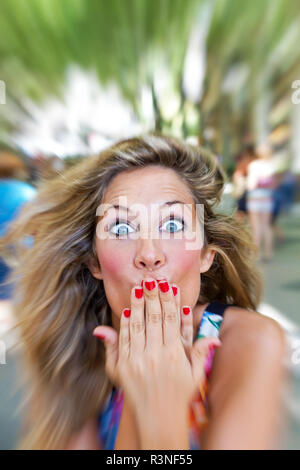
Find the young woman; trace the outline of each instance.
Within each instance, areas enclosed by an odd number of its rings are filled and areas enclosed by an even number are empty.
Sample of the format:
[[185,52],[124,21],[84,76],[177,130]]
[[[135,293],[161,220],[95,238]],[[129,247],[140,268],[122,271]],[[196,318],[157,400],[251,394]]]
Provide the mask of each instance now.
[[[285,350],[284,333],[276,322],[255,311],[261,297],[261,278],[255,266],[255,247],[247,230],[232,216],[218,214],[216,207],[222,195],[224,176],[216,161],[198,148],[183,144],[178,139],[156,135],[148,135],[119,142],[98,155],[83,161],[41,187],[35,199],[21,214],[1,248],[8,259],[17,258],[15,310],[24,348],[23,357],[28,389],[27,416],[19,448],[40,449],[262,449],[276,447],[281,405],[281,390],[284,377],[283,357]],[[34,242],[29,250],[22,242],[23,237],[34,234]],[[201,235],[192,243],[195,232]]]

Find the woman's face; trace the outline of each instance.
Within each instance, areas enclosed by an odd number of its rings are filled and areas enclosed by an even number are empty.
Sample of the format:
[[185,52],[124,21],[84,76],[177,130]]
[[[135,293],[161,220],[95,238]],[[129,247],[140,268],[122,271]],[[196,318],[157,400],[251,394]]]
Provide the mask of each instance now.
[[[202,242],[191,250],[188,237],[196,227],[196,211],[192,196],[187,186],[174,170],[152,165],[147,167],[119,173],[110,183],[105,193],[101,204],[98,209],[96,248],[100,269],[91,269],[93,276],[103,280],[107,300],[111,308],[113,326],[118,332],[121,313],[123,309],[130,306],[131,289],[145,278],[165,279],[180,286],[181,305],[195,306],[200,292],[200,273],[208,270],[213,261],[214,253],[209,251],[201,258]],[[120,204],[125,208],[114,208]],[[180,201],[172,205],[172,201]]]

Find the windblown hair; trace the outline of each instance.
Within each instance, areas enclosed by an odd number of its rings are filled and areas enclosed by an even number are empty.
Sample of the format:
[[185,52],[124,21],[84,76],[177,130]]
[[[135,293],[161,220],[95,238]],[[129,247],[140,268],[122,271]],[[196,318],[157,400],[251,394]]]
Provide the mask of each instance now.
[[[89,265],[99,266],[96,251],[96,212],[106,189],[114,177],[121,172],[153,165],[174,169],[190,190],[196,204],[204,204],[204,250],[209,247],[217,252],[209,270],[201,275],[201,290],[198,302],[202,304],[214,300],[231,303],[255,311],[261,299],[261,275],[255,265],[257,252],[248,227],[237,221],[234,213],[225,215],[217,210],[222,194],[226,177],[215,158],[201,148],[188,145],[173,137],[150,134],[144,136],[121,141],[96,155],[85,159],[51,180],[42,183],[34,200],[24,206],[18,217],[11,225],[9,231],[1,241],[1,255],[13,269],[14,295],[13,302],[16,325],[23,346],[24,378],[28,388],[26,398],[28,416],[18,448],[23,449],[63,449],[72,435],[80,430],[89,419],[98,416],[113,386],[105,372],[105,349],[103,343],[91,334],[97,325],[112,325],[110,308],[105,293],[103,282],[92,276]],[[24,243],[27,237],[33,237],[33,244]],[[29,419],[34,410],[34,419]]]

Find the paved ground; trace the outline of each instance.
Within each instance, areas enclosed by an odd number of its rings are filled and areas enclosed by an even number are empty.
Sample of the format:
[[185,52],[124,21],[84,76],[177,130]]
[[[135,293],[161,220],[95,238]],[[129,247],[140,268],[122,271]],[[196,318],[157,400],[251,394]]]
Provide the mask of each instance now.
[[[294,214],[283,216],[280,221],[280,225],[286,233],[286,241],[276,248],[274,260],[268,264],[259,263],[264,274],[265,284],[264,300],[259,311],[265,314],[269,314],[279,320],[288,333],[290,338],[294,338],[294,352],[298,346],[299,353],[293,363],[292,358],[288,358],[291,368],[291,392],[286,394],[285,401],[289,411],[288,430],[280,445],[280,448],[293,449],[300,449],[300,324],[300,217],[296,209]],[[6,353],[6,364],[0,364],[0,449],[10,449],[15,445],[18,433],[20,418],[16,413],[21,400],[21,391],[14,392],[16,380],[18,376],[18,362],[15,355]],[[1,317],[0,319],[0,336],[1,334]]]
[[286,241],[278,246],[277,246],[274,260],[268,264],[262,264],[265,281],[265,301],[270,303],[286,315],[291,320],[300,326],[300,232],[300,215],[284,216],[280,221],[280,225],[286,233]]

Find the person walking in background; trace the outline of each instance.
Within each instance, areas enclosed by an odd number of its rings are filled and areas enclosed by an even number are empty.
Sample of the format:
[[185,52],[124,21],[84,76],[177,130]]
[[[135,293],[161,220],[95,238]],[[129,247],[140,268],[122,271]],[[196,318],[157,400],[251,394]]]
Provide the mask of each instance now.
[[236,159],[236,166],[233,175],[232,179],[233,185],[233,190],[232,195],[237,202],[237,211],[236,215],[239,220],[243,220],[247,215],[246,198],[247,200],[247,174],[248,166],[250,162],[257,158],[253,145],[248,145],[242,152],[237,155]]
[[[26,181],[28,177],[28,172],[26,166],[20,158],[12,153],[2,151],[0,154],[0,237],[4,236],[9,225],[17,216],[22,206],[26,203],[34,198],[36,193],[36,189]],[[0,309],[6,310],[12,295],[13,286],[10,284],[3,285],[7,280],[10,269],[0,257]]]
[[[272,158],[270,145],[266,144],[260,146],[257,150],[258,158],[254,159],[248,166],[247,185],[247,201],[246,205],[254,240],[259,250],[260,258],[264,261],[271,261],[273,254],[273,234],[271,221],[274,203],[273,198],[273,191],[276,185],[276,181],[275,177],[276,169]],[[262,254],[264,250],[264,256]]]
[[282,229],[278,223],[278,219],[282,212],[288,212],[291,208],[292,205],[295,200],[297,187],[295,175],[288,169],[284,171],[275,175],[277,179],[277,184],[274,190],[273,196],[274,200],[273,210],[271,223],[272,223],[274,239],[280,243],[284,242],[286,237]]

